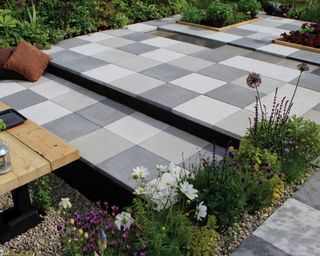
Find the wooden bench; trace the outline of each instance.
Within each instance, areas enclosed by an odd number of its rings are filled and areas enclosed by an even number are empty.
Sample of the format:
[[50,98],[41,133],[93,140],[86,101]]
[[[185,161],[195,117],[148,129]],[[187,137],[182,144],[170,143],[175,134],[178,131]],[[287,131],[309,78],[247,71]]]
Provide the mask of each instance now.
[[[0,242],[3,242],[33,226],[39,222],[39,217],[33,209],[32,210],[28,189],[28,183],[35,180],[80,158],[78,149],[58,137],[44,128],[36,124],[30,120],[26,120],[23,124],[7,130],[0,133],[0,139],[6,142],[9,148],[12,167],[11,171],[0,176],[0,195],[11,192],[13,197],[14,205],[12,209],[7,210],[0,215]],[[0,111],[9,108],[4,104],[0,103]]]

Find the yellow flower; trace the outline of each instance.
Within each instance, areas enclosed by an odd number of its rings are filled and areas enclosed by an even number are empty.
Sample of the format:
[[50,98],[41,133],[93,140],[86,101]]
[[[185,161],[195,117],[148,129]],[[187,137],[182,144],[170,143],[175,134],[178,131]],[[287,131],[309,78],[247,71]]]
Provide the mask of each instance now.
[[72,218],[70,218],[70,224],[73,225],[74,225],[74,219]]
[[87,232],[85,232],[84,235],[85,238],[89,238],[87,237],[89,236]]
[[79,235],[83,235],[83,230],[80,228],[78,231]]

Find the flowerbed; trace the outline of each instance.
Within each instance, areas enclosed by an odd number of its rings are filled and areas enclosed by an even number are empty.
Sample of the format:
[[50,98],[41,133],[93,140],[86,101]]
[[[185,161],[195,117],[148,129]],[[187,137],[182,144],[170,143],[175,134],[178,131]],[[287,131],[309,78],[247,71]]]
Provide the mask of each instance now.
[[276,91],[272,108],[269,113],[261,102],[258,89],[262,81],[258,74],[253,73],[248,76],[247,84],[257,92],[255,111],[255,116],[246,135],[241,141],[238,149],[231,147],[227,149],[224,159],[218,162],[215,158],[215,149],[211,159],[202,159],[201,164],[191,172],[172,164],[168,166],[157,166],[158,177],[148,183],[149,170],[141,166],[133,170],[132,177],[137,183],[133,205],[121,211],[115,206],[110,206],[106,203],[98,203],[98,208],[86,213],[72,212],[69,200],[64,198],[60,205],[64,222],[58,225],[63,237],[63,246],[65,255],[199,255],[215,255],[216,248],[222,241],[227,245],[232,239],[226,239],[235,225],[244,217],[250,219],[263,213],[262,220],[266,219],[265,212],[271,213],[270,206],[277,204],[284,197],[288,195],[286,188],[293,188],[295,184],[299,184],[308,172],[312,160],[320,155],[320,127],[313,122],[289,115],[293,104],[301,75],[308,70],[307,64],[298,65],[300,75],[293,94],[289,99],[284,98],[278,101]]
[[198,1],[190,3],[186,8],[182,9],[182,21],[184,21],[202,25],[210,26],[219,28],[242,22],[247,21],[256,17],[261,7],[260,3],[255,0],[241,0],[237,2],[226,2],[218,0],[211,1]]
[[280,40],[286,42],[315,48],[320,49],[320,23],[316,23],[312,24],[304,23],[299,31],[291,31],[289,34],[285,33],[281,34],[281,36]]

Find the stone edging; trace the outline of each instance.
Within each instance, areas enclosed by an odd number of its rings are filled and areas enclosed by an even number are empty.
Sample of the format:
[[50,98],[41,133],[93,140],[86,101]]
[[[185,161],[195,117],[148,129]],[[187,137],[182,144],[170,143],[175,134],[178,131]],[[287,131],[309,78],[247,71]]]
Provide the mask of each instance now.
[[283,41],[278,38],[279,39],[272,40],[273,43],[276,44],[285,46],[307,51],[318,53],[320,54],[320,49],[316,48],[303,45],[292,43],[284,41]]

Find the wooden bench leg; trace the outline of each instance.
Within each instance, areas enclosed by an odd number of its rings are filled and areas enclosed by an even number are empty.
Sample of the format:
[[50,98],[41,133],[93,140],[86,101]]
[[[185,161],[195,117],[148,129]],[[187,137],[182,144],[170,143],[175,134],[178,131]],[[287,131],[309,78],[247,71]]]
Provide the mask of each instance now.
[[5,211],[0,214],[0,243],[3,243],[20,234],[37,225],[41,220],[40,216],[37,213],[35,209],[33,211],[29,194],[28,185],[24,185],[12,191],[12,195],[14,204],[14,207]]

